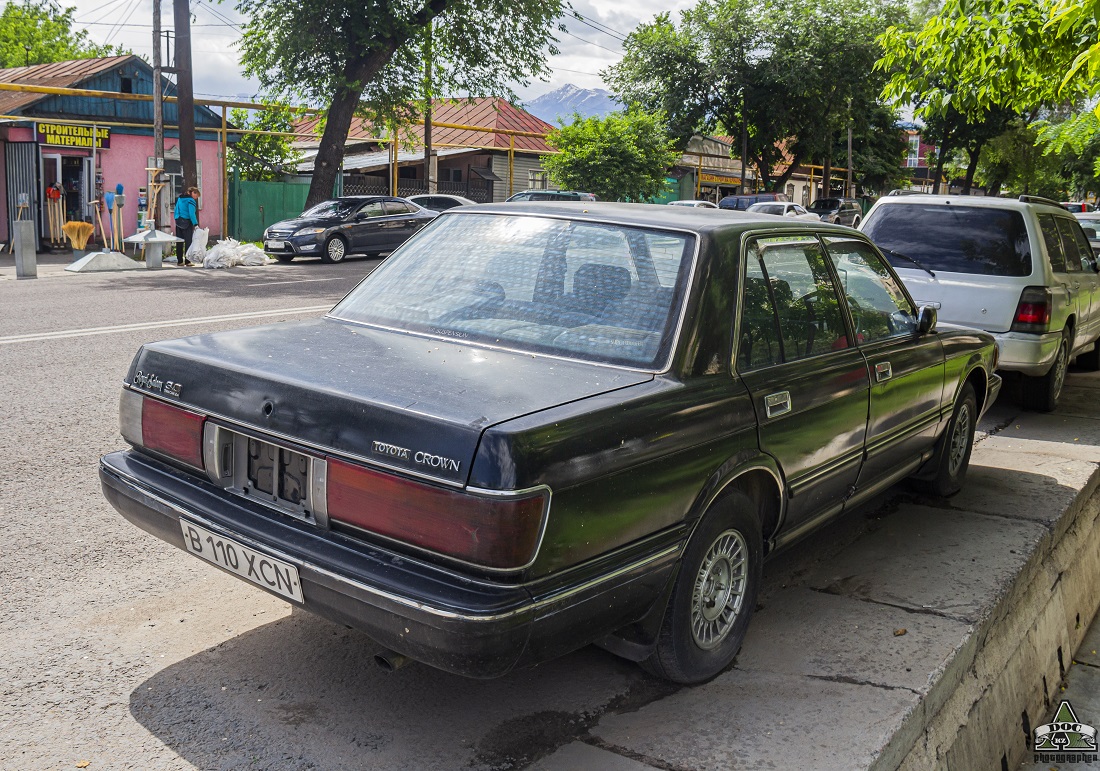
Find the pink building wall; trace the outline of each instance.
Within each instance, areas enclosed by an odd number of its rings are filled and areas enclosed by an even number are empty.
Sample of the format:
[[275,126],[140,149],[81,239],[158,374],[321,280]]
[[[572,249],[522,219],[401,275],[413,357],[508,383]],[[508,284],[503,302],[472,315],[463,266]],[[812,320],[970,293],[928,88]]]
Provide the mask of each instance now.
[[[6,190],[0,188],[0,240],[6,244],[9,239],[7,209],[7,197]],[[6,154],[2,145],[0,145],[0,180],[7,180],[6,159]]]
[[[110,148],[97,151],[97,163],[103,178],[103,190],[114,192],[118,182],[123,185],[127,203],[122,210],[125,236],[132,235],[137,229],[138,195],[139,189],[147,186],[147,173],[145,169],[153,152],[153,136],[120,133],[117,128],[110,135]],[[197,140],[196,145],[196,157],[201,163],[201,198],[199,204],[199,225],[210,230],[211,236],[219,236],[223,233],[221,217],[221,170],[218,141]],[[13,127],[8,130],[10,141],[33,141],[35,137],[30,127]],[[90,151],[42,146],[43,153],[59,155],[89,157]],[[178,139],[165,137],[166,154],[178,146]],[[4,230],[8,224],[4,209],[0,209]],[[4,174],[0,165],[0,179],[7,179]],[[50,184],[51,180],[43,180],[43,186]],[[101,215],[106,218],[108,213],[104,210]],[[4,156],[0,151],[0,164]],[[6,207],[6,200],[0,206]]]

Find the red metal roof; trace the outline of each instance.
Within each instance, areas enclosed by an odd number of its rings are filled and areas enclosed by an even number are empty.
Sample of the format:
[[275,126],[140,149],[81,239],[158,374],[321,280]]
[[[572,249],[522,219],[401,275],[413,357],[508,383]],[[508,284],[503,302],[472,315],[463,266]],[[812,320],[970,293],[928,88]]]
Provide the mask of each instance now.
[[[77,87],[81,82],[120,65],[135,57],[132,55],[74,60],[12,68],[0,69],[0,82],[64,88]],[[35,102],[48,97],[44,94],[25,93],[4,91],[0,93],[0,114],[9,114],[24,108]]]
[[[438,99],[433,101],[433,123],[453,123],[492,129],[539,133],[544,134],[554,129],[552,125],[516,107],[503,98],[482,97],[467,101]],[[432,140],[437,145],[481,146],[508,149],[511,138],[505,134],[445,128],[433,125]],[[348,141],[376,139],[379,133],[367,119],[355,118],[348,133]],[[551,152],[551,148],[541,138],[516,136],[514,140],[516,150]],[[423,143],[423,125],[414,125],[400,135],[404,139],[410,133],[414,138],[413,143]],[[319,120],[316,116],[296,123],[296,130],[303,132],[313,131]]]

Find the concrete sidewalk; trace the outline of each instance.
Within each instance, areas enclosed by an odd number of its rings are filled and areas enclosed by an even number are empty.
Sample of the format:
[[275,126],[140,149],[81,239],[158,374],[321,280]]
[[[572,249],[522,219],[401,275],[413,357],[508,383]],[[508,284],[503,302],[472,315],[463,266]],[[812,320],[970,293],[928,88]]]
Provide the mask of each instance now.
[[[734,666],[708,684],[678,691],[637,711],[603,716],[582,740],[565,746],[531,766],[538,771],[680,769],[1009,769],[1031,757],[1030,731],[1057,706],[1063,676],[1100,603],[1100,472],[1100,374],[1072,371],[1062,405],[1051,415],[1020,412],[1010,386],[980,428],[965,490],[948,501],[921,498],[898,488],[878,502],[846,515],[818,558],[799,562],[780,556],[766,567],[760,606]],[[1083,702],[1077,717],[1086,724],[1100,725],[1100,713]]]

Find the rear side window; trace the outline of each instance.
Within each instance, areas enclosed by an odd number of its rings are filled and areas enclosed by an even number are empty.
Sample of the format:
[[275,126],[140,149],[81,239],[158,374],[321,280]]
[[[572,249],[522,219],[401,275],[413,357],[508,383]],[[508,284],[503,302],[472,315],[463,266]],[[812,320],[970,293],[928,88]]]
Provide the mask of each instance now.
[[1066,260],[1065,270],[1068,272],[1080,272],[1082,255],[1074,236],[1075,223],[1067,219],[1058,218],[1058,227]]
[[1039,214],[1040,228],[1048,255],[1049,261],[1053,271],[1058,272],[1064,272],[1066,268],[1066,263],[1061,240],[1056,221],[1054,216],[1049,214]]
[[956,205],[899,204],[882,206],[866,221],[863,230],[883,251],[894,267],[912,269],[913,265],[903,257],[916,260],[932,270],[980,275],[1027,276],[1032,272],[1031,252],[1026,224],[1021,212],[1013,210]]

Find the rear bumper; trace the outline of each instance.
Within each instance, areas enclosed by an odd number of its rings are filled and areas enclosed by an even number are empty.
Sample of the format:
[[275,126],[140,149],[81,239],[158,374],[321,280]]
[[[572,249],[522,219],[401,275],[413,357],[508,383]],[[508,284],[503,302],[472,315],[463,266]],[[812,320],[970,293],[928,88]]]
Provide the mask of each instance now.
[[998,369],[1018,372],[1032,376],[1041,376],[1046,374],[1054,362],[1062,336],[1062,332],[1052,332],[1040,334],[1008,332],[994,334],[1000,353]]
[[677,564],[681,543],[669,544],[640,559],[635,555],[629,563],[603,567],[602,574],[577,574],[573,580],[547,580],[526,584],[507,584],[475,579],[331,531],[323,530],[229,494],[187,474],[128,450],[104,456],[99,467],[102,490],[109,501],[130,523],[184,550],[181,518],[268,555],[294,564],[298,568],[305,609],[364,631],[379,644],[441,669],[472,677],[498,677],[516,667],[534,664],[582,647],[643,616],[662,593]]

